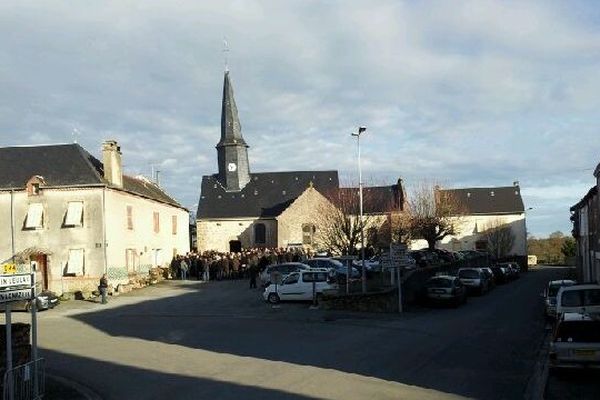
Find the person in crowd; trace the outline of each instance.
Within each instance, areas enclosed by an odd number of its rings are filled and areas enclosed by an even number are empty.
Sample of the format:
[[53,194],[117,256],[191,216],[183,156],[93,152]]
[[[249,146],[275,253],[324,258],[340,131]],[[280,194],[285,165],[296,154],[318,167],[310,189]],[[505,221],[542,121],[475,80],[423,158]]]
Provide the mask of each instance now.
[[107,275],[105,274],[104,273],[100,279],[98,289],[100,293],[101,297],[101,303],[103,304],[107,304],[107,300],[108,282]]

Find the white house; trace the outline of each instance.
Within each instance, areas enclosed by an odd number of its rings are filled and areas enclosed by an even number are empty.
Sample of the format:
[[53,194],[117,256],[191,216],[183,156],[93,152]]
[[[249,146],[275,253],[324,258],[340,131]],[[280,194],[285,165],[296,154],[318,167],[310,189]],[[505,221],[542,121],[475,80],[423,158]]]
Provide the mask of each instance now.
[[[509,228],[513,238],[512,247],[499,258],[509,258],[519,262],[522,266],[527,266],[527,243],[526,214],[518,182],[514,182],[513,186],[497,187],[487,187],[452,189],[446,189],[440,191],[450,194],[461,210],[461,215],[455,217],[457,230],[456,235],[448,236],[438,243],[437,247],[451,251],[470,250],[483,250],[488,251],[490,246],[487,232],[491,229],[502,227]],[[410,247],[414,249],[427,247],[427,243],[423,240],[417,240]]]
[[123,174],[120,149],[117,142],[108,140],[102,146],[103,163],[77,144],[8,147],[0,148],[0,264],[16,263],[28,268],[24,263],[32,262],[37,265],[37,275],[42,287],[58,293],[95,288],[101,275],[106,272],[112,284],[127,282],[131,276],[139,273],[146,274],[150,267],[167,265],[174,254],[189,252],[189,212],[154,183],[143,177],[133,177]]

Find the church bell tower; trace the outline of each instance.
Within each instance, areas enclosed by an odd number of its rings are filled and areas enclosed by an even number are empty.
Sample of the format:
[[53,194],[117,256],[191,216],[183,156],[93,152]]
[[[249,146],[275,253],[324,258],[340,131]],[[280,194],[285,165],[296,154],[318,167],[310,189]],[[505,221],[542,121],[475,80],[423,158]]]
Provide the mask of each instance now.
[[248,156],[248,146],[242,136],[240,123],[232,86],[228,71],[226,71],[224,78],[221,121],[221,138],[216,147],[218,155],[218,177],[220,182],[227,191],[241,191],[250,180],[250,176]]

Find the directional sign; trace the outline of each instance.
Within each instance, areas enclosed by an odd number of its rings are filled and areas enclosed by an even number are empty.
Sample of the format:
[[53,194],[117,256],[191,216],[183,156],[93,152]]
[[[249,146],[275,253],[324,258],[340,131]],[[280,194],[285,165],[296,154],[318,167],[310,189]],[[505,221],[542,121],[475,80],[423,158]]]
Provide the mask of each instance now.
[[32,274],[16,274],[14,275],[0,275],[0,288],[4,289],[5,288],[14,288],[21,287],[32,286]]
[[19,289],[17,290],[0,291],[0,303],[4,303],[22,300],[28,300],[32,298],[32,289]]

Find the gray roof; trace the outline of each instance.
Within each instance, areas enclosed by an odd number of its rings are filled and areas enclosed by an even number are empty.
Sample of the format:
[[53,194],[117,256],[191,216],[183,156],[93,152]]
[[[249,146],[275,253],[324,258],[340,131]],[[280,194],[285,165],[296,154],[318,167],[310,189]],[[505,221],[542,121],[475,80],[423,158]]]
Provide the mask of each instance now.
[[197,219],[218,218],[257,217],[275,217],[279,215],[290,205],[312,184],[322,194],[339,187],[339,183],[337,171],[293,171],[291,172],[278,172],[252,173],[250,182],[239,192],[227,192],[218,180],[217,175],[203,176],[200,197],[197,214]]
[[233,89],[229,75],[229,71],[226,71],[224,77],[221,119],[221,138],[217,146],[218,147],[226,145],[239,144],[246,145],[241,132],[241,124],[239,119],[237,107],[235,101]]
[[[59,187],[64,186],[83,186],[104,185],[109,186],[103,177],[103,164],[79,145],[80,144],[66,144],[13,147],[0,148],[0,189],[24,189],[27,182],[34,175],[42,176],[47,186]],[[172,198],[157,186],[148,180],[123,175],[123,190],[151,199],[180,207],[179,203]]]
[[[405,196],[404,190],[400,180],[398,184],[387,186],[381,186],[363,187],[363,212],[366,214],[376,214],[394,211],[403,211],[404,200]],[[343,195],[354,193],[358,198],[359,194],[359,188],[339,188]],[[333,201],[335,205],[335,199]]]
[[451,193],[465,210],[466,214],[499,214],[520,213],[524,213],[524,204],[520,192],[520,187],[516,186],[500,187],[468,188],[440,190],[442,192]]

